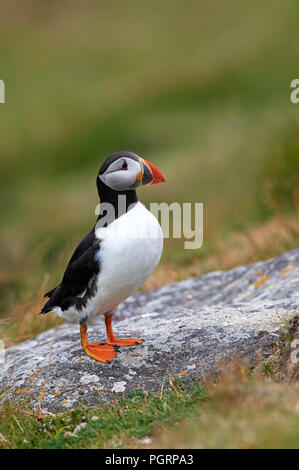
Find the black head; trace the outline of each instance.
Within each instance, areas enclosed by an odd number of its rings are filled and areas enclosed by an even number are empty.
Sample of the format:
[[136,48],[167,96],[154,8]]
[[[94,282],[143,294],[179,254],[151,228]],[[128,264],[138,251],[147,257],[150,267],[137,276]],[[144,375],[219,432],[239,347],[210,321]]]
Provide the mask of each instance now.
[[99,171],[97,181],[97,185],[100,193],[100,188],[104,185],[114,191],[122,193],[135,189],[143,185],[150,185],[165,181],[164,178],[157,168],[151,163],[146,161],[134,153],[127,151],[115,153],[109,156],[102,165]]

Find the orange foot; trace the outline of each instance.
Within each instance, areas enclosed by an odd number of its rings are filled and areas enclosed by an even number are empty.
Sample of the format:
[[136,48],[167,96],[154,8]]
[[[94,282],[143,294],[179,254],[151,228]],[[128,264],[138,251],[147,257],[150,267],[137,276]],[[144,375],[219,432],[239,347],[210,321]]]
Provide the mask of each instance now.
[[117,352],[111,345],[99,343],[88,343],[87,336],[87,327],[80,326],[81,339],[81,343],[83,348],[87,355],[98,361],[105,363],[110,362],[113,360],[117,353]]
[[122,339],[113,337],[111,338],[112,337],[108,338],[107,339],[107,345],[116,346],[133,346],[137,344],[140,344],[144,342],[144,340],[135,338]]
[[105,321],[107,336],[107,345],[116,346],[133,346],[137,344],[140,344],[144,342],[142,339],[133,338],[123,339],[116,338],[114,335],[112,327],[112,318],[111,316],[107,316],[105,317]]
[[95,343],[88,343],[84,348],[84,350],[88,356],[89,356],[103,363],[107,363],[112,361],[118,352],[111,346],[107,344]]

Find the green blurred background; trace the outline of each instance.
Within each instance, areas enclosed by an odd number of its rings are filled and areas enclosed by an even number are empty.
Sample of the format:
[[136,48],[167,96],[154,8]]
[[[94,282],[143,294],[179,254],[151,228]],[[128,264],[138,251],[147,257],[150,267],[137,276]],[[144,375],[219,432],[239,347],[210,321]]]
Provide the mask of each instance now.
[[[146,203],[153,201],[193,201],[204,203],[204,244],[200,250],[183,250],[183,240],[166,240],[162,263],[147,288],[215,269],[226,269],[235,265],[275,255],[298,245],[299,167],[299,106],[290,102],[290,81],[299,77],[298,2],[294,0],[225,1],[221,0],[97,1],[74,1],[2,0],[0,8],[0,77],[6,84],[6,103],[0,105],[1,210],[0,323],[3,335],[13,341],[28,337],[48,325],[36,321],[36,299],[40,290],[59,281],[72,250],[95,222],[94,209],[98,201],[95,182],[98,169],[108,154],[121,150],[131,150],[157,165],[167,179],[167,184],[140,189],[140,198]],[[12,325],[27,321],[29,327],[16,329]]]

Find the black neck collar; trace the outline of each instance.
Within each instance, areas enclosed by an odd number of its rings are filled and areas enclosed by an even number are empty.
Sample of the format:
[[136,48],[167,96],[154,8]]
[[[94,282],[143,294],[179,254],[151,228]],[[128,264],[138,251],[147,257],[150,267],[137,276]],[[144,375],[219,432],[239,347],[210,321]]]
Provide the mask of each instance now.
[[[116,191],[106,185],[98,178],[97,184],[98,192],[100,199],[101,204],[104,203],[108,203],[112,205],[114,209],[115,213],[115,219],[119,217],[125,213],[129,210],[130,206],[138,202],[138,198],[135,190]],[[98,217],[97,221],[98,221],[107,214],[105,210],[103,210]],[[121,201],[122,199],[121,207],[119,207],[119,196],[122,196]],[[120,213],[118,212],[120,208]]]

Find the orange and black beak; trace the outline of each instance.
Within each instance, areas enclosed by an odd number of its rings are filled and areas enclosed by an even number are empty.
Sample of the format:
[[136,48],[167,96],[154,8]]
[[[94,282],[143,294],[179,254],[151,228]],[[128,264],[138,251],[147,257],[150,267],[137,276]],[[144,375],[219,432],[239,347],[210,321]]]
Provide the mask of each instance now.
[[141,158],[140,157],[140,161],[142,169],[142,173],[141,184],[144,185],[151,185],[163,182],[165,182],[165,180],[161,172],[151,163]]

